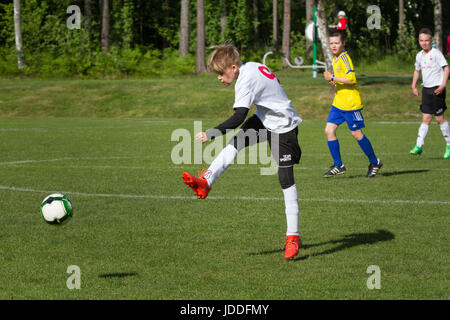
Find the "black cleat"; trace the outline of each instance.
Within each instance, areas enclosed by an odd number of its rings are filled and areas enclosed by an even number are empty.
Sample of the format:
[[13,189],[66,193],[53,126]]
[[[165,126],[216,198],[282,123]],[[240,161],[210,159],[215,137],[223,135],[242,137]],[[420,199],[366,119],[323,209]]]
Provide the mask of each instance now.
[[334,166],[334,165],[330,167],[330,170],[325,173],[324,173],[323,177],[330,177],[343,174],[346,172],[346,169],[344,165],[340,166]]
[[376,175],[383,165],[382,161],[379,158],[377,164],[370,164],[368,168],[368,171],[366,175],[367,178],[371,178],[375,176],[377,176]]

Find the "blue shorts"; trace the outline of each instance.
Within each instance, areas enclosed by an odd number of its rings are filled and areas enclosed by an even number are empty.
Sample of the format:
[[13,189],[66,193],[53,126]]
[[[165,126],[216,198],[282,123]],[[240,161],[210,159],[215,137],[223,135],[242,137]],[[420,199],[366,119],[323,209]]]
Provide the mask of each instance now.
[[360,129],[365,128],[364,119],[361,112],[361,109],[354,111],[347,111],[341,110],[333,106],[332,106],[330,110],[327,122],[339,125],[346,121],[349,129],[352,131],[355,131]]

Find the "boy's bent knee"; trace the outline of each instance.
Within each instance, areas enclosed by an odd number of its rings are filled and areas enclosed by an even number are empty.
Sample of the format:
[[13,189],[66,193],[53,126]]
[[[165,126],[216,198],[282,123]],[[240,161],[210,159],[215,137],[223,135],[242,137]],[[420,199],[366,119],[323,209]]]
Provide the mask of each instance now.
[[363,138],[363,134],[361,130],[354,130],[356,131],[351,131],[352,136],[357,140],[361,140]]
[[282,188],[282,189],[286,189],[290,187],[295,184],[293,169],[293,165],[289,167],[279,167],[278,172],[278,176],[280,184]]

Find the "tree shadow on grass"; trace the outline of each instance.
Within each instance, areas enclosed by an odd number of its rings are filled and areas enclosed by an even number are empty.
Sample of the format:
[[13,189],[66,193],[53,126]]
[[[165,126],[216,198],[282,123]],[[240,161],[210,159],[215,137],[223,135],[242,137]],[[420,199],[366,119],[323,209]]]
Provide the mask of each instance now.
[[99,278],[121,278],[130,277],[138,275],[138,273],[134,272],[123,272],[119,273],[107,273],[101,274],[100,273]]
[[[351,248],[356,246],[361,245],[373,244],[379,242],[390,241],[394,239],[395,235],[389,231],[383,230],[377,230],[376,232],[368,233],[354,233],[346,235],[339,239],[333,240],[312,244],[303,244],[300,250],[300,256],[291,260],[295,261],[308,259],[310,257],[318,256],[335,253],[335,252]],[[335,248],[328,249],[320,252],[304,255],[302,255],[303,251],[311,248],[329,244],[336,244]],[[276,250],[272,250],[253,253],[247,254],[251,256],[258,255],[265,255],[277,253],[282,252],[281,248]]]

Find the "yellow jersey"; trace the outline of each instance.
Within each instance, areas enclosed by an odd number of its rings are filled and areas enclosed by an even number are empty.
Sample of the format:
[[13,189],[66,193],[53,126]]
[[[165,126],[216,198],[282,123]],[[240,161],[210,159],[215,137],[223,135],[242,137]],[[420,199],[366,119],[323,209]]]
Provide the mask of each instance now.
[[355,70],[354,72],[352,61],[346,51],[345,51],[337,57],[333,57],[332,63],[333,67],[334,77],[344,77],[354,83],[353,85],[345,84],[339,82],[335,82],[335,96],[333,102],[333,106],[339,109],[346,111],[352,111],[359,110],[363,108],[363,106],[361,98],[356,79]]

